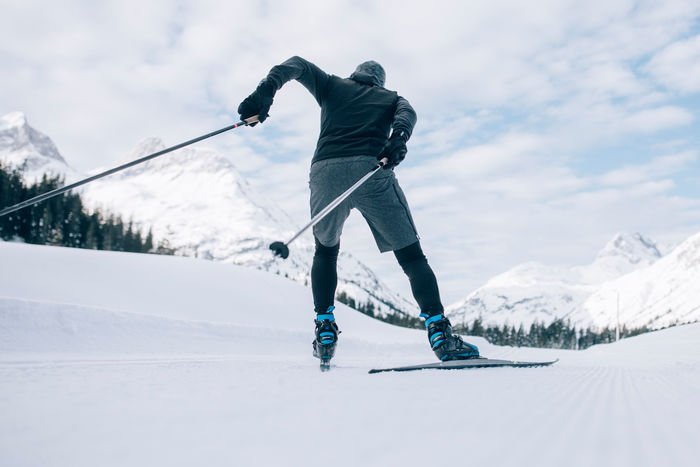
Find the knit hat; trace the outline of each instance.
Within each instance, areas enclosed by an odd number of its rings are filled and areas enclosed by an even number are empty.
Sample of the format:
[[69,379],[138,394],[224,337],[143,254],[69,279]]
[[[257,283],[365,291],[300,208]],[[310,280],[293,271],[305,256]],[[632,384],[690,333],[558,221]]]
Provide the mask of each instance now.
[[354,80],[358,82],[375,86],[383,87],[385,82],[386,76],[384,69],[378,62],[372,60],[366,61],[358,65],[354,72],[350,75],[350,79]]

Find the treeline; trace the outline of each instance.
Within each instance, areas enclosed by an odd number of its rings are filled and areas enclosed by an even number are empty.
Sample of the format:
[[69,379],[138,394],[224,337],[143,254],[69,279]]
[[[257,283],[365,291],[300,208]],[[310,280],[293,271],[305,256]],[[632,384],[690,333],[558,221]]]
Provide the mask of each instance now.
[[[536,322],[528,327],[521,325],[517,328],[508,325],[498,326],[490,325],[484,326],[482,319],[477,317],[471,324],[453,325],[453,330],[458,334],[483,337],[492,344],[497,345],[519,347],[531,347],[569,349],[584,349],[593,345],[614,342],[616,338],[616,330],[607,327],[601,330],[594,330],[590,328],[582,329],[571,326],[569,321],[557,320],[549,324]],[[388,323],[408,328],[425,329],[424,320],[420,318],[396,313],[383,315],[376,314],[375,306],[370,302],[360,303],[342,291],[336,295],[336,299],[340,302],[367,315]],[[620,331],[620,339],[644,333],[650,330],[646,327],[630,329],[622,327]]]
[[341,291],[336,294],[336,299],[340,302],[360,312],[369,316],[385,322],[399,326],[411,328],[420,328],[424,327],[422,319],[405,314],[393,313],[382,315],[377,313],[375,305],[370,301],[362,303],[347,295],[346,291]]
[[[616,338],[616,330],[607,327],[600,330],[594,330],[590,328],[578,329],[571,325],[569,321],[557,320],[549,324],[535,322],[527,328],[521,324],[517,329],[513,326],[484,326],[481,318],[477,318],[470,325],[453,326],[457,333],[483,337],[493,344],[518,347],[537,347],[567,349],[584,349],[593,345],[614,342]],[[623,326],[620,330],[620,339],[644,333],[650,331],[646,327],[630,329]]]
[[[22,209],[0,218],[0,237],[4,240],[19,240],[33,244],[45,244],[90,249],[165,254],[174,254],[165,241],[155,246],[151,230],[145,235],[130,222],[126,223],[118,216],[111,214],[104,214],[97,210],[89,214],[78,194],[65,193],[42,202]],[[28,185],[23,182],[21,172],[16,169],[12,170],[0,163],[0,208],[7,207],[63,186],[63,178],[44,175],[39,182]]]

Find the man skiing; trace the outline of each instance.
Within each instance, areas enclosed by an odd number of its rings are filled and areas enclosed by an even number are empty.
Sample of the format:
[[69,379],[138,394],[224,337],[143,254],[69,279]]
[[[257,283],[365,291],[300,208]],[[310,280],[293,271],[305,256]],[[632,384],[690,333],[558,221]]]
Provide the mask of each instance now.
[[299,81],[314,97],[321,108],[321,128],[310,171],[310,204],[312,217],[360,178],[377,166],[377,160],[389,160],[380,171],[354,192],[333,211],[314,226],[315,250],[311,273],[312,291],[316,315],[313,355],[327,363],[333,357],[340,332],[333,313],[335,292],[337,284],[337,259],[342,228],[352,208],[357,208],[366,220],[381,252],[392,251],[409,280],[413,295],[419,306],[427,329],[429,342],[437,357],[444,361],[479,357],[478,349],[452,333],[451,324],[444,314],[436,278],[423,253],[407,202],[393,171],[406,155],[406,146],[416,121],[416,114],[409,102],[395,92],[384,88],[385,70],[375,61],[364,62],[346,79],[327,74],[314,64],[300,57],[295,56],[272,68],[253,93],[239,105],[238,112],[242,120],[257,115],[260,123],[266,120],[274,95],[284,84],[293,79]]

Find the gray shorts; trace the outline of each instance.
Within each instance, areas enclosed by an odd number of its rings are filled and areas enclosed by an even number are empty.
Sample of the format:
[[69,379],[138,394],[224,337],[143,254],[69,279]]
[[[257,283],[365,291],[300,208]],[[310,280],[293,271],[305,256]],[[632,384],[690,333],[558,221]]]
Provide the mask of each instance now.
[[[329,214],[313,227],[313,232],[315,237],[325,246],[336,246],[339,242],[344,224],[352,208],[357,208],[368,223],[380,251],[385,252],[403,248],[419,240],[406,199],[392,170],[379,170]],[[376,166],[378,162],[374,156],[354,156],[322,160],[312,164],[310,172],[310,204],[312,217],[316,214]]]

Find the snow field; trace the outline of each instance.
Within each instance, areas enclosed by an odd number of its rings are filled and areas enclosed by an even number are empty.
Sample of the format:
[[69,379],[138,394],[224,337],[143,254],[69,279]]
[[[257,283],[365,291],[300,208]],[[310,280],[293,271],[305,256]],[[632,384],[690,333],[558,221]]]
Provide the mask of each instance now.
[[481,339],[472,339],[489,358],[561,359],[549,368],[366,374],[370,367],[433,361],[424,331],[395,328],[339,306],[337,316],[342,332],[334,369],[322,374],[310,353],[313,328],[310,291],[296,283],[256,270],[191,259],[0,243],[0,466],[167,466],[203,465],[406,466],[436,464],[506,466],[697,465],[700,410],[700,324],[677,327],[578,352],[546,349],[516,349],[492,346]]

